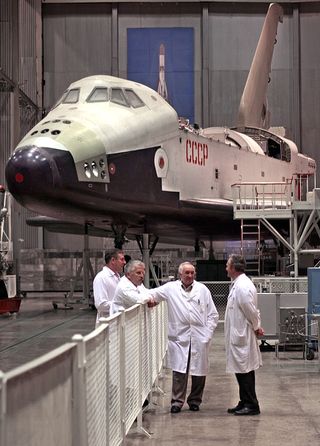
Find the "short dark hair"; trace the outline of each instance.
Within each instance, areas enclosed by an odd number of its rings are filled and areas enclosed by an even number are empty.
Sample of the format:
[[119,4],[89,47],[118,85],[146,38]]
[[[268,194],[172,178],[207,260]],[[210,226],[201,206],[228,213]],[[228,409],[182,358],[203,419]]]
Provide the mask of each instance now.
[[117,258],[119,254],[123,254],[123,251],[120,249],[115,249],[111,251],[105,253],[104,260],[105,258],[105,263],[108,264],[111,260],[113,258],[117,259]]
[[229,259],[234,267],[235,271],[240,272],[244,272],[246,267],[246,263],[244,257],[241,255],[235,254],[231,254],[229,257]]

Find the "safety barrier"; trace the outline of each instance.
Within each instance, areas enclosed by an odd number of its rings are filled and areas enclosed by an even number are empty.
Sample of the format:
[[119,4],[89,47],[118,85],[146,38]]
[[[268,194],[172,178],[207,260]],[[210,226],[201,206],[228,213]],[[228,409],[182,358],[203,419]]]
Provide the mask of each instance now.
[[258,292],[277,293],[308,293],[308,277],[277,277],[267,276],[265,277],[257,277],[252,279],[258,291]]
[[141,414],[143,403],[154,386],[161,371],[167,347],[167,315],[165,302],[151,309],[144,305],[136,305],[107,319],[95,330],[85,337],[78,335],[73,336],[72,341],[37,359],[6,373],[0,372],[0,446],[41,446],[45,444],[49,446],[115,446],[120,445],[137,417],[137,428],[143,431]]
[[[307,277],[290,278],[288,277],[274,277],[271,276],[267,277],[251,277],[251,278],[257,289],[257,293],[308,293],[308,281]],[[222,321],[224,320],[226,306],[231,282],[229,281],[219,281],[215,282],[202,282],[207,286],[211,293],[214,302],[219,314],[219,320]]]

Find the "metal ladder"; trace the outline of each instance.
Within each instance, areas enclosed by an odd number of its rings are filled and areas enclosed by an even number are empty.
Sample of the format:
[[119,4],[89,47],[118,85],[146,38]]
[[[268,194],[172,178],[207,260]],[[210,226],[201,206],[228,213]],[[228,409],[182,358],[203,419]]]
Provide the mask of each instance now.
[[[261,254],[260,219],[256,220],[250,220],[250,224],[243,219],[241,219],[241,252],[242,256],[246,259],[246,272],[250,275],[260,276],[261,268]],[[248,248],[246,241],[253,242],[255,245],[253,250]]]

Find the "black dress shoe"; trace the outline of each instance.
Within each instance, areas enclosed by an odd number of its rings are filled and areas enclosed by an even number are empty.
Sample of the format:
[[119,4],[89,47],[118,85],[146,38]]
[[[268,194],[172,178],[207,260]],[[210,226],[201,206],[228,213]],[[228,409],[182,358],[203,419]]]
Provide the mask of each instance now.
[[191,411],[199,411],[199,406],[195,404],[190,404],[189,409]]
[[238,404],[238,405],[232,408],[228,408],[227,411],[228,413],[233,414],[237,411],[241,410],[244,406],[239,403]]
[[260,412],[259,408],[253,408],[243,407],[243,408],[234,412],[234,415],[239,415],[237,416],[246,415],[256,415],[260,414]]
[[177,406],[178,405],[175,405],[171,406],[171,413],[179,413],[181,411],[181,407]]

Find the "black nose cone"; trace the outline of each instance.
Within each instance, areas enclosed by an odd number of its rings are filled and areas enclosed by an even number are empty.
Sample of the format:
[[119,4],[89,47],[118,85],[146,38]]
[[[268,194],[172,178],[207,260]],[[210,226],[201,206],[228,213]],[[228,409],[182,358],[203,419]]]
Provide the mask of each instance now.
[[67,168],[70,155],[66,152],[59,150],[48,148],[32,146],[25,146],[15,151],[7,163],[5,172],[7,185],[10,192],[19,203],[31,209],[38,207],[36,203],[45,203],[51,200],[55,200],[60,197],[61,198],[63,166]]

